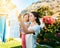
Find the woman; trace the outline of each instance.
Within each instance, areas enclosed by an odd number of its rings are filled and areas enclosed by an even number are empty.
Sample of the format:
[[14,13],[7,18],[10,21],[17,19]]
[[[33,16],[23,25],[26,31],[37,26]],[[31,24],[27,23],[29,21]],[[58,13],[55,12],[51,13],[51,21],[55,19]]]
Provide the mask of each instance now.
[[29,14],[29,20],[31,23],[29,27],[28,28],[24,25],[22,17],[21,18],[21,25],[23,28],[25,33],[27,34],[26,39],[26,48],[36,48],[36,39],[38,34],[40,30],[40,24],[38,16],[39,16],[37,12],[32,12],[30,13]]
[[[26,48],[26,34],[24,32],[23,28],[21,29],[22,39],[22,48]],[[24,23],[28,28],[29,24],[29,16],[27,12],[25,15],[24,13],[23,19]]]

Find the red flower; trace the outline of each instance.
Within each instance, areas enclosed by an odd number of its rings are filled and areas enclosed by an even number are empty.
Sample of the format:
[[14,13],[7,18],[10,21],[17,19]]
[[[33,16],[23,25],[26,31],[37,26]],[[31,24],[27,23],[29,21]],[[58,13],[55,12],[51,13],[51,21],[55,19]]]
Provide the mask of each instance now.
[[46,24],[52,24],[56,21],[55,20],[53,17],[49,16],[44,16],[42,19],[42,21]]

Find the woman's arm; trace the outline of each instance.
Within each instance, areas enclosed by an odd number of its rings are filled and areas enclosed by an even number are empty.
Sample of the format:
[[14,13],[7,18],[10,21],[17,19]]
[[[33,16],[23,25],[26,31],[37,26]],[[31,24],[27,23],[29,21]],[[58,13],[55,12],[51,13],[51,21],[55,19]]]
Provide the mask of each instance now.
[[28,30],[27,26],[22,22],[24,21],[21,21],[21,26],[22,26],[24,31],[26,34],[30,34],[34,33],[34,30],[30,29],[32,30]]

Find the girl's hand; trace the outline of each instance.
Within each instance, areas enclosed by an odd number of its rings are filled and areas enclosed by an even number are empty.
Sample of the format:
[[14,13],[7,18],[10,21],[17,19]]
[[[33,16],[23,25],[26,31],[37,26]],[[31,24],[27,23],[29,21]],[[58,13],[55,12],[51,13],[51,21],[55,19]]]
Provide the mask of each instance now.
[[23,15],[19,14],[20,22],[23,22]]

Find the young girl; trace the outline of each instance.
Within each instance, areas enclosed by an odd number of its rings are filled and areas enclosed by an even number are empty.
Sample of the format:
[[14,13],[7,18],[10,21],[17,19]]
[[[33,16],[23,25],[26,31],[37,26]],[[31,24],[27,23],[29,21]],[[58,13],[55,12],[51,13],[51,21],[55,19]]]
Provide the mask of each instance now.
[[[26,48],[26,34],[24,32],[23,28],[21,29],[22,37],[22,48]],[[24,23],[28,28],[29,24],[29,21],[28,23],[29,19],[29,15],[27,14],[28,13],[24,14],[23,19]]]
[[22,17],[21,18],[21,25],[23,28],[25,33],[27,34],[26,39],[26,48],[36,48],[36,39],[38,34],[40,30],[40,24],[38,16],[39,16],[37,12],[32,12],[30,13],[29,14],[29,20],[31,23],[29,27],[28,28],[24,25]]

